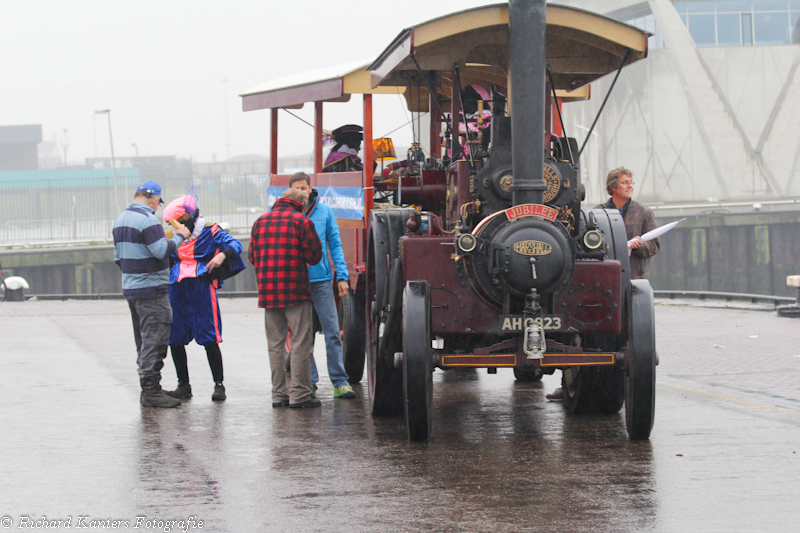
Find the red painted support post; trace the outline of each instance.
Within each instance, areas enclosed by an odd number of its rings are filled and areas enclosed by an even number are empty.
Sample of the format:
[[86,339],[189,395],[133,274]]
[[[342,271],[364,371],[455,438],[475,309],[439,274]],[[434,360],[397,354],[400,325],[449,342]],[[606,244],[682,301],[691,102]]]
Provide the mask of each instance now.
[[436,101],[437,97],[435,93],[431,93],[429,97],[429,108],[430,126],[429,133],[430,141],[429,152],[431,159],[431,163],[435,165],[436,160],[441,159],[441,150],[442,140],[440,136],[441,130],[441,124],[439,120],[441,117]]
[[364,151],[364,211],[365,226],[369,221],[369,214],[373,207],[374,185],[373,151],[372,146],[373,137],[372,108],[372,94],[363,94],[363,107],[364,125],[363,129]]
[[271,111],[271,117],[270,148],[270,175],[274,175],[278,173],[278,108],[273,108]]
[[323,117],[323,103],[319,100],[315,105],[314,136],[314,165],[315,173],[322,173],[323,165],[322,151],[323,149],[322,145],[323,129],[322,125]]
[[[561,137],[563,136],[563,131],[561,125],[561,120],[558,115],[558,109],[555,109],[555,102],[551,111],[553,115],[553,132],[556,136]],[[556,98],[557,104],[563,116],[562,98]]]

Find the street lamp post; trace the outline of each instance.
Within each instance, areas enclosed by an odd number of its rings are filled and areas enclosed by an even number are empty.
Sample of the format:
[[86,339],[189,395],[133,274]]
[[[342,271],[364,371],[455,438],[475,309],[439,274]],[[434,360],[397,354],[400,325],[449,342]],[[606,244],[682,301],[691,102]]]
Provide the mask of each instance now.
[[115,204],[118,212],[122,210],[119,204],[119,199],[117,177],[115,159],[113,140],[110,115],[110,109],[106,109],[104,110],[99,110],[95,111],[95,114],[106,114],[108,118],[109,133],[111,148],[112,167],[113,175],[114,190]]
[[67,150],[69,146],[68,130],[65,127],[63,130],[64,134],[61,138],[61,146],[63,150],[64,154],[64,168],[68,167],[67,156]]
[[135,151],[135,157],[138,158],[138,147],[136,143],[132,143],[131,146],[134,147]]
[[228,118],[227,95],[227,85],[228,81],[227,78],[223,78],[222,82],[224,86],[224,110],[225,116],[226,146],[226,155],[227,159],[230,159],[230,150],[229,133]]

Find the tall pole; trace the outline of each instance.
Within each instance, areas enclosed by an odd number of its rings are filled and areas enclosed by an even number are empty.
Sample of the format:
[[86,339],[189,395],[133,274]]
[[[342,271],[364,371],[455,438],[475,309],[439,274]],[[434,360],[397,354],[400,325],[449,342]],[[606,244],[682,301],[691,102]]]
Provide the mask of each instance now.
[[114,194],[115,199],[114,201],[117,211],[121,211],[121,207],[119,203],[118,183],[117,178],[115,158],[112,129],[111,127],[110,110],[106,109],[107,110],[101,110],[94,112],[97,114],[106,114],[108,118],[109,134],[111,149],[112,170],[113,174]]
[[228,116],[227,97],[227,85],[228,81],[227,78],[223,78],[222,82],[224,86],[224,103],[225,121],[226,143],[226,159],[230,159],[230,155],[229,128]]
[[513,183],[512,202],[514,206],[527,203],[542,204],[547,187],[543,178],[544,150],[546,50],[545,45],[546,21],[546,0],[509,0],[509,62],[511,94],[512,164]]
[[115,203],[116,201],[118,212],[121,211],[121,207],[119,204],[119,200],[118,183],[116,169],[115,156],[112,131],[110,113],[110,109],[107,112],[111,150],[112,166],[114,185]]
[[63,129],[64,134],[61,139],[61,144],[64,154],[64,167],[66,168],[68,165],[67,154],[67,150],[69,146],[69,141],[68,132],[66,128]]
[[364,191],[364,214],[365,228],[369,223],[369,215],[374,205],[374,180],[373,157],[372,140],[373,142],[373,103],[371,94],[363,94],[363,117],[364,125],[363,129],[364,151],[363,183]]
[[270,138],[270,177],[278,173],[278,108],[272,108],[271,111]]
[[323,125],[323,105],[322,101],[315,102],[314,117],[314,172],[317,174],[322,173],[323,165],[322,151]]

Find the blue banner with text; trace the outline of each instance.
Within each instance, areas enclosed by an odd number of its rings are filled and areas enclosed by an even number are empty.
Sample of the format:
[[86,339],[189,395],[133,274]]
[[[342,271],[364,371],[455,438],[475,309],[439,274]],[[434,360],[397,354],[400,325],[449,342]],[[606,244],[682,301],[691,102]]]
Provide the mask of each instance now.
[[[358,187],[341,187],[330,186],[314,189],[318,192],[319,198],[319,202],[328,205],[331,209],[335,218],[340,219],[363,220],[364,212],[364,193],[362,188]],[[268,208],[271,209],[276,200],[281,196],[286,187],[270,186],[268,190]]]

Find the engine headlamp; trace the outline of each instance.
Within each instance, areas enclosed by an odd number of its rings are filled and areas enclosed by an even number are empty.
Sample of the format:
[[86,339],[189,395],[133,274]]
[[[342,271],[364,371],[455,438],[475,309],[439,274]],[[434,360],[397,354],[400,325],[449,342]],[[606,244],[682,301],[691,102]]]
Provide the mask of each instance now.
[[585,233],[583,238],[583,242],[586,249],[590,250],[594,250],[600,247],[603,243],[603,239],[602,235],[599,231],[595,230],[590,230]]
[[477,240],[475,236],[468,233],[460,235],[457,239],[457,243],[458,247],[462,252],[467,253],[472,252],[476,248],[477,244]]

